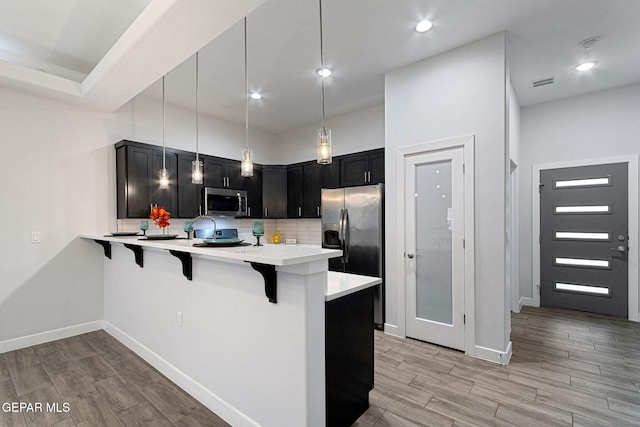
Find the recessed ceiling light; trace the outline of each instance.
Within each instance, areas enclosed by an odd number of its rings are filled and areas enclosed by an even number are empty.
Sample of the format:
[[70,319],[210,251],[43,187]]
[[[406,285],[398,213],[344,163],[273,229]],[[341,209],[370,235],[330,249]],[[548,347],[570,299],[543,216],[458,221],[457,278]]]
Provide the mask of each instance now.
[[578,71],[586,71],[591,69],[597,64],[594,62],[586,62],[577,66],[576,69]]
[[322,68],[324,69],[319,69],[317,70],[317,74],[322,77],[327,77],[331,75],[332,74],[332,70],[328,68]]
[[261,94],[257,92],[254,92],[250,94],[251,99],[257,100],[262,99],[262,95]]
[[432,22],[428,20],[422,20],[416,25],[415,29],[416,31],[421,33],[429,31],[433,26]]

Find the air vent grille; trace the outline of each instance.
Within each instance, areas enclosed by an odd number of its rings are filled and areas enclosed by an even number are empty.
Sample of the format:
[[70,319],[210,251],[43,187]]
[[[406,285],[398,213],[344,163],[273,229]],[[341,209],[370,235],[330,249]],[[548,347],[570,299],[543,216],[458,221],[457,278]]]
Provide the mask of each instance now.
[[555,83],[554,82],[554,77],[548,77],[550,78],[540,79],[542,80],[533,81],[532,84],[533,88],[537,88],[538,87],[547,85]]

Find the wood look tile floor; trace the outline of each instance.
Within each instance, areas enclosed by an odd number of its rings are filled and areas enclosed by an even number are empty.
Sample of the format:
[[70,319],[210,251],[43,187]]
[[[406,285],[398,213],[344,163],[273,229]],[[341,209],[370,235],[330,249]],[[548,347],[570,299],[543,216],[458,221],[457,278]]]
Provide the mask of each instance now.
[[375,386],[370,395],[370,409],[353,425],[382,427],[387,426],[409,427],[416,426],[640,426],[640,324],[610,317],[556,309],[524,307],[520,313],[512,315],[512,334],[513,355],[509,366],[504,366],[467,357],[460,352],[410,339],[403,340],[375,331]]
[[[42,412],[6,412],[0,409],[0,426],[55,426],[59,427],[78,426],[223,426],[229,425],[104,331],[98,331],[11,352],[0,354],[0,404],[10,402],[40,403],[44,406]],[[46,403],[57,404],[57,411],[46,411]],[[68,404],[69,411],[65,412],[64,403]]]
[[[370,409],[353,425],[382,427],[441,426],[640,426],[640,324],[609,317],[562,310],[524,307],[520,313],[512,315],[513,358],[507,367],[467,357],[460,352],[410,339],[403,340],[375,331],[375,387],[370,394]],[[105,332],[99,331],[0,355],[0,402],[31,402],[70,403],[70,412],[12,413],[0,412],[0,426],[228,426],[226,423]]]

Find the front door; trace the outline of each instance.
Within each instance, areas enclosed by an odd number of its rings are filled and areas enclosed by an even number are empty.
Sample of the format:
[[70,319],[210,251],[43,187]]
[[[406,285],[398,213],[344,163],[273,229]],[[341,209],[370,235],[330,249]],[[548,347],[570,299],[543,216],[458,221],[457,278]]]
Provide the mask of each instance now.
[[541,306],[556,307],[626,317],[628,312],[628,278],[627,253],[628,227],[627,190],[628,180],[627,163],[609,164],[542,170],[540,174],[540,232]]
[[464,351],[464,279],[465,275],[464,260],[464,196],[463,147],[405,157],[405,164],[405,220],[406,312],[406,336]]

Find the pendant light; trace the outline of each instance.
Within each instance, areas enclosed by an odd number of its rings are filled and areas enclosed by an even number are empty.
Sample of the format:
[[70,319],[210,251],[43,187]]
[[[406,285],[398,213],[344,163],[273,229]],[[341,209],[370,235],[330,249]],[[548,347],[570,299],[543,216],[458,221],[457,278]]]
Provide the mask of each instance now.
[[192,162],[192,184],[203,184],[203,162],[199,158],[199,90],[199,52],[196,52],[196,119],[196,158]]
[[[331,130],[326,128],[325,119],[325,74],[324,71],[321,75],[322,81],[322,128],[317,130],[317,163],[322,164],[328,164],[332,163]],[[324,62],[323,41],[323,31],[322,8],[322,0],[319,0],[319,11],[320,33],[320,46],[321,66],[321,70],[325,70]]]
[[241,154],[241,175],[244,177],[253,177],[253,150],[249,148],[248,142],[249,136],[249,95],[248,73],[247,48],[247,19],[245,16],[244,21],[244,62],[245,84],[245,146]]
[[161,189],[168,189],[169,185],[169,177],[168,172],[166,168],[166,151],[165,138],[166,116],[166,111],[165,88],[165,75],[162,78],[162,87],[163,109],[163,131],[162,135],[163,149],[163,164],[162,168],[159,172],[159,183]]

